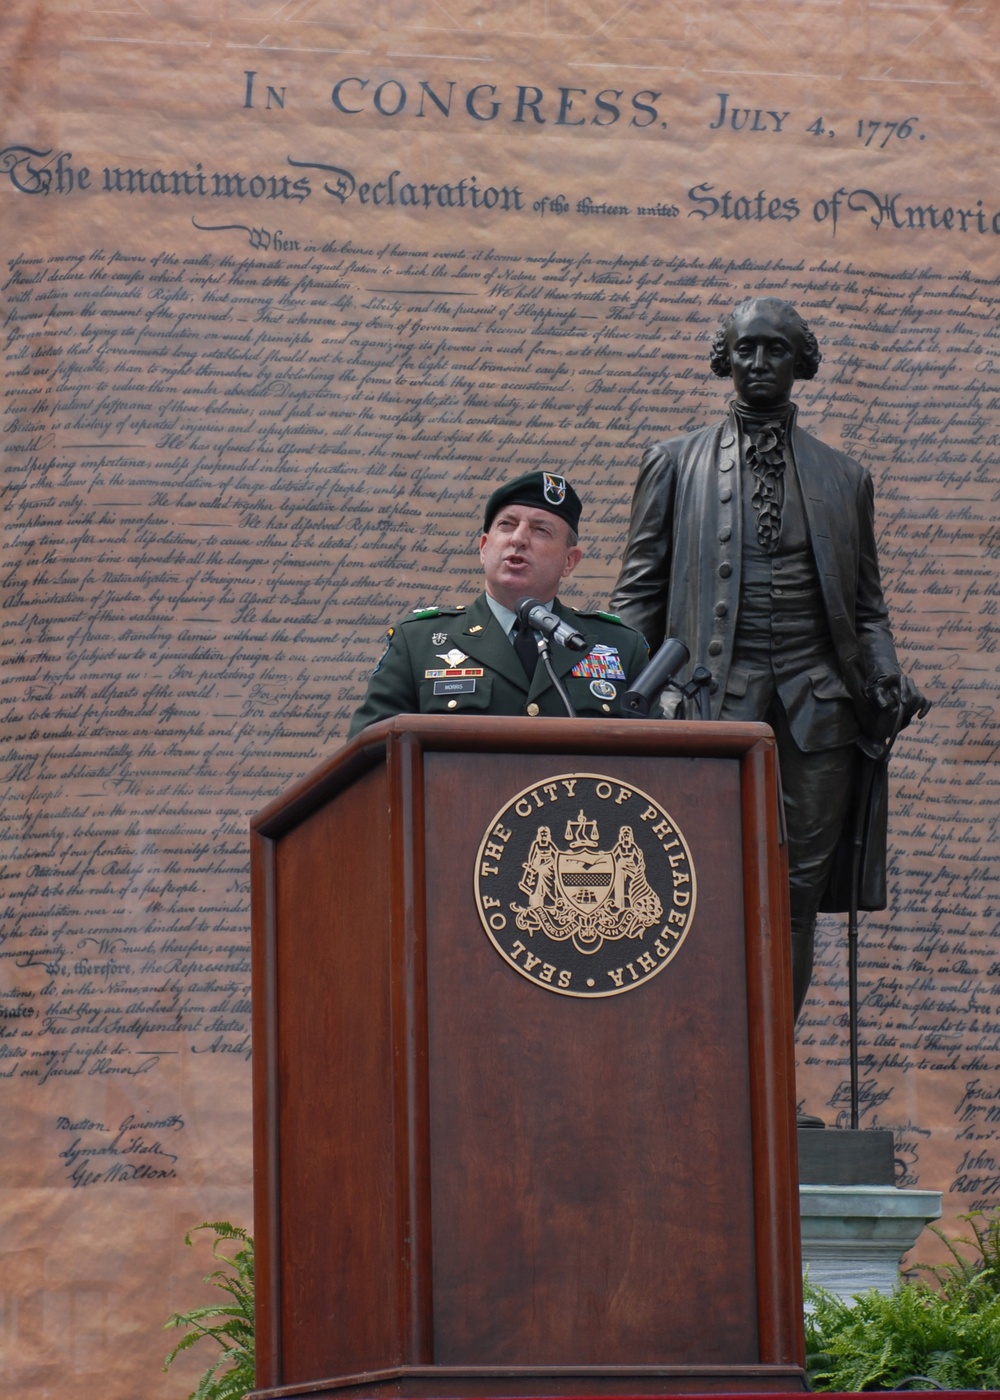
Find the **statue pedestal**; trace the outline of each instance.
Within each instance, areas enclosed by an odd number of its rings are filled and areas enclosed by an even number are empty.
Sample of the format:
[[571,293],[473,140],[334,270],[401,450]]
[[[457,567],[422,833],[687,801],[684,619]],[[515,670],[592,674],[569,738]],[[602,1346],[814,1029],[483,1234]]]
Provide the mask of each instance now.
[[925,1225],[941,1215],[941,1192],[932,1190],[896,1188],[890,1185],[835,1185],[801,1184],[800,1191],[802,1262],[810,1281],[849,1301],[854,1294],[870,1288],[890,1294],[897,1284],[900,1261],[904,1253],[913,1246]]

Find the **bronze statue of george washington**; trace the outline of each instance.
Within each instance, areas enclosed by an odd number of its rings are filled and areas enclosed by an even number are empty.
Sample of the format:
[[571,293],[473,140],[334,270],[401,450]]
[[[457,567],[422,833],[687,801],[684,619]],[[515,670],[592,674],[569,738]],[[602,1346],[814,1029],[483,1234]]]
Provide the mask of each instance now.
[[[796,379],[813,379],[821,358],[816,338],[790,303],[765,296],[742,302],[725,318],[712,343],[711,368],[718,377],[731,377],[737,394],[722,422],[650,447],[643,457],[632,506],[629,534],[611,605],[656,648],[669,635],[685,641],[694,663],[709,667],[712,718],[767,721],[777,738],[789,848],[794,1001],[797,1018],[811,981],[816,913],[849,908],[838,844],[852,833],[860,754],[877,751],[889,731],[929,706],[899,670],[876,554],[872,479],[866,468],[802,430],[790,395]],[[860,892],[860,908],[885,908],[885,803],[869,834]]]

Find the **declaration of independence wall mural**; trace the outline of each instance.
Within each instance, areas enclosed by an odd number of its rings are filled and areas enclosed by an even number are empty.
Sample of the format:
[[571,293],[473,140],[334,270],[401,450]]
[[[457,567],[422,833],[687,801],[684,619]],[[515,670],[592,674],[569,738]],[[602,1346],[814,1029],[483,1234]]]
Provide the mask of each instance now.
[[[980,2],[870,0],[497,0],[7,0],[0,23],[3,391],[1,1066],[4,1128],[2,1334],[12,1388],[21,1396],[112,1400],[179,1395],[198,1365],[164,1378],[165,1317],[199,1299],[208,1259],[184,1248],[183,1232],[205,1218],[251,1223],[248,817],[337,747],[395,616],[477,591],[480,502],[497,481],[536,466],[568,472],[584,499],[586,558],[566,594],[574,603],[603,605],[614,579],[642,446],[715,419],[727,389],[707,371],[707,344],[721,314],[749,291],[792,299],[816,330],[825,359],[798,395],[804,425],[872,468],[885,583],[902,658],[935,709],[900,740],[891,770],[891,911],[862,918],[862,1123],[895,1130],[899,1183],[945,1189],[949,1220],[1000,1195],[1000,954],[997,931],[1000,368],[1000,194],[995,177],[1000,14]],[[799,1095],[834,1124],[846,1113],[846,981],[843,921],[830,918],[797,1047]]]

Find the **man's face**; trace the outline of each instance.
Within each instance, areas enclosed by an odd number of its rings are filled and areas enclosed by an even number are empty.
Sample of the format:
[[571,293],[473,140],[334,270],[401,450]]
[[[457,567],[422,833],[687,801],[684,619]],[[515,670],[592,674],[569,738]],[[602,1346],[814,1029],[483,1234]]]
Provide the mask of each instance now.
[[540,508],[515,504],[501,508],[480,541],[480,556],[485,575],[487,592],[497,601],[511,609],[524,597],[530,596],[546,603],[556,595],[561,580],[571,574],[582,557],[582,550],[569,544],[569,526],[561,517]]
[[752,408],[765,408],[777,407],[789,401],[795,378],[795,367],[799,349],[799,335],[797,329],[777,310],[758,302],[737,313],[727,335],[727,346],[731,361],[733,381],[739,401]]

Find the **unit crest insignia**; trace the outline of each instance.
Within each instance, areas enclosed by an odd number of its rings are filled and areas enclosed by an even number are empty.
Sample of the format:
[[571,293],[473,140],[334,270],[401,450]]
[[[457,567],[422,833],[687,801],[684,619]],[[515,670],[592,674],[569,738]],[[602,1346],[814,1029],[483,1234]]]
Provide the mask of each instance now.
[[601,774],[562,774],[519,792],[498,814],[481,843],[475,876],[477,905],[485,930],[501,955],[523,975],[553,991],[579,997],[615,995],[648,981],[673,958],[689,930],[695,907],[695,874],[690,852],[680,829],[663,807],[648,794]]
[[565,500],[567,489],[567,484],[564,476],[548,473],[543,473],[543,491],[545,500],[554,505],[560,505]]

